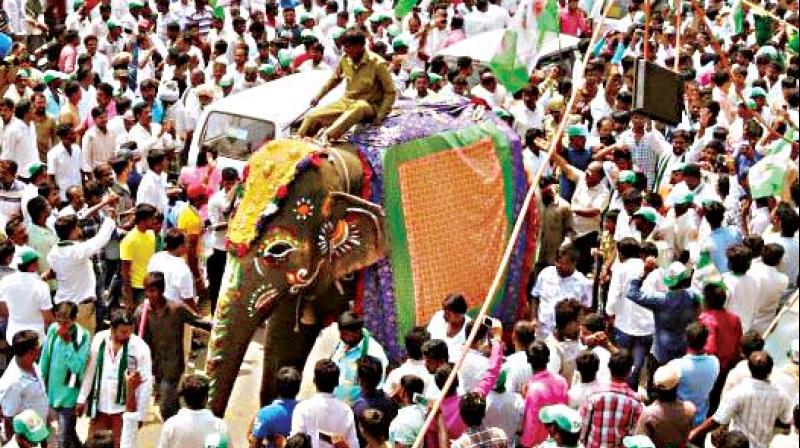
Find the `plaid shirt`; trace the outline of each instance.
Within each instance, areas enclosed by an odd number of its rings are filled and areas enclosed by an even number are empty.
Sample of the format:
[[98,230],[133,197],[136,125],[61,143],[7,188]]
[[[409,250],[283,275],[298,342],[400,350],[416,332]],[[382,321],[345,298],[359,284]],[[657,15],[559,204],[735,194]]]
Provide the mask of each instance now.
[[647,179],[647,183],[648,191],[653,190],[656,173],[657,163],[660,155],[666,152],[668,145],[660,135],[653,131],[647,132],[637,141],[632,130],[628,129],[622,133],[618,139],[620,143],[629,147],[633,164],[643,171]]
[[451,448],[508,448],[508,437],[502,429],[494,427],[488,427],[478,426],[476,427],[470,427],[457,439],[452,443]]
[[633,391],[626,383],[612,381],[612,383],[602,385],[592,391],[580,411],[582,418],[582,429],[581,438],[586,448],[603,448],[622,447],[623,437],[633,433],[643,408],[642,404]]

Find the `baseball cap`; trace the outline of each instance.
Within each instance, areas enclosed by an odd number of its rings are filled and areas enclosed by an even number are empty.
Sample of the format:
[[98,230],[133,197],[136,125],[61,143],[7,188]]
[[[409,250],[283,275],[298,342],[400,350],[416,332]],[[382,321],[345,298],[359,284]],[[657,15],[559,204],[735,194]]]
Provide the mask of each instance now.
[[565,104],[563,96],[557,95],[552,97],[548,103],[548,109],[555,111],[563,111],[565,108]]
[[56,80],[62,80],[63,78],[62,74],[60,72],[53,70],[48,70],[44,73],[43,78],[44,84],[48,84]]
[[654,444],[650,438],[644,435],[637,435],[633,436],[626,436],[623,440],[623,444],[625,448],[656,448],[655,444]]
[[402,37],[398,36],[399,37],[395,37],[392,41],[392,46],[394,50],[396,50],[400,48],[407,48],[408,46],[407,42]]
[[435,73],[428,73],[428,76],[429,82],[434,83],[438,82],[442,80],[442,77],[439,75]]
[[619,173],[618,180],[619,183],[625,183],[634,184],[636,181],[636,174],[634,171],[628,170],[624,170]]
[[701,173],[701,169],[700,169],[699,165],[698,165],[694,163],[687,163],[683,168],[682,170],[681,170],[684,175],[687,175],[696,177],[700,177]]
[[356,16],[362,13],[368,12],[367,11],[367,9],[362,6],[357,6],[353,9],[353,13],[355,17]]
[[686,278],[688,271],[686,267],[682,263],[678,262],[672,262],[668,267],[664,275],[663,283],[668,287],[673,287]]
[[678,386],[680,379],[680,372],[670,364],[665,365],[660,367],[654,372],[653,383],[658,389],[665,390],[671,390]]
[[310,14],[308,13],[302,13],[299,18],[298,23],[302,23],[308,20],[311,20],[315,18]]
[[39,259],[39,254],[35,250],[29,249],[25,249],[27,250],[23,250],[19,257],[19,264],[22,265],[26,264]]
[[568,137],[587,137],[589,133],[585,125],[579,124],[573,124],[568,127],[567,132]]
[[142,2],[138,0],[130,0],[128,4],[129,9],[139,8],[143,8],[144,6],[143,2]]
[[267,63],[266,64],[262,64],[259,68],[259,72],[266,75],[273,75],[275,72],[275,68],[273,64]]
[[112,20],[108,20],[106,24],[107,28],[110,30],[116,28],[120,27],[119,26],[116,22]]
[[658,221],[658,214],[656,210],[651,207],[642,207],[632,215],[635,217],[641,217],[647,221],[654,224]]
[[219,85],[222,87],[228,87],[232,86],[233,82],[233,77],[229,75],[226,75],[221,78]]
[[48,439],[50,432],[45,422],[37,412],[31,409],[26,409],[13,418],[13,428],[15,433],[20,435],[28,441],[32,443],[39,443]]
[[25,168],[27,174],[29,179],[36,175],[41,171],[46,169],[46,166],[43,162],[35,161],[28,164]]
[[761,87],[756,87],[751,90],[750,94],[750,98],[756,98],[760,97],[764,98],[768,97],[767,96],[766,90]]
[[677,196],[674,201],[674,204],[677,205],[691,204],[694,200],[694,194],[688,191]]
[[563,404],[558,404],[556,405],[546,406],[540,409],[539,414],[540,421],[545,424],[554,424],[563,430],[574,434],[580,432],[581,428],[581,419],[580,414],[576,411]]
[[280,66],[284,68],[288,67],[292,62],[292,55],[290,50],[286,49],[280,49],[277,54],[278,61]]

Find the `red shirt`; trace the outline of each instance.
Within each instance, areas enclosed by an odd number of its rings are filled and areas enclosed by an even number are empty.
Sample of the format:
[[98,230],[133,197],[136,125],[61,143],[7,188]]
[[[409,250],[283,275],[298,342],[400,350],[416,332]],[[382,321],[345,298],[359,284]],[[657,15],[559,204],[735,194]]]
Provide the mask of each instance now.
[[590,31],[588,27],[584,16],[581,10],[577,9],[574,13],[565,8],[560,13],[560,19],[561,33],[576,36],[587,35]]
[[714,355],[719,359],[721,371],[727,371],[735,364],[738,359],[743,332],[740,319],[737,315],[729,311],[724,310],[706,310],[700,315],[698,320],[707,327],[709,333],[705,349],[706,353]]
[[581,440],[586,448],[594,448],[617,447],[622,446],[622,442],[625,436],[632,435],[643,409],[643,405],[632,389],[625,383],[613,381],[609,384],[601,385],[591,392],[586,401],[581,407],[582,425]]

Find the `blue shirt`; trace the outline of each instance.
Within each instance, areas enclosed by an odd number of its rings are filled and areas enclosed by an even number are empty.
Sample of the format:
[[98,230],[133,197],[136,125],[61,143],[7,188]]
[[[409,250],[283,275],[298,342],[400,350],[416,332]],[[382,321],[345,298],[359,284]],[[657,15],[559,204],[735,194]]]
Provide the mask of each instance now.
[[159,99],[155,99],[151,108],[151,118],[152,122],[160,124],[163,124],[165,112],[163,104]]
[[[592,152],[588,147],[583,150],[577,150],[573,148],[568,148],[565,154],[565,157],[569,164],[581,171],[586,171],[592,159]],[[569,180],[566,175],[561,174],[560,185],[561,196],[569,203],[574,193],[575,183]]]
[[737,244],[741,243],[742,239],[741,233],[733,227],[725,226],[720,227],[720,228],[713,230],[709,236],[713,246],[709,253],[712,261],[720,273],[724,273],[729,271],[726,253],[727,248]]
[[697,426],[703,422],[708,411],[708,399],[720,371],[719,362],[715,356],[703,354],[702,355],[688,354],[676,361],[676,365],[680,370],[680,380],[677,392],[678,399],[692,402],[695,406],[697,410],[694,420],[693,426]]
[[652,311],[655,323],[654,342],[653,352],[656,359],[662,365],[685,354],[687,347],[686,327],[697,319],[699,311],[699,298],[693,291],[686,289],[671,290],[665,293],[661,292],[654,292],[642,293],[640,289],[642,280],[637,278],[632,280],[626,297],[641,306]]
[[352,407],[356,420],[359,416],[365,409],[373,408],[381,411],[389,423],[397,415],[398,409],[397,404],[380,389],[379,389],[368,396],[362,392],[361,396],[353,403]]
[[264,439],[275,435],[288,436],[291,431],[291,426],[292,416],[294,409],[297,404],[297,400],[291,399],[276,399],[269,405],[259,410],[254,421],[252,433],[253,437]]

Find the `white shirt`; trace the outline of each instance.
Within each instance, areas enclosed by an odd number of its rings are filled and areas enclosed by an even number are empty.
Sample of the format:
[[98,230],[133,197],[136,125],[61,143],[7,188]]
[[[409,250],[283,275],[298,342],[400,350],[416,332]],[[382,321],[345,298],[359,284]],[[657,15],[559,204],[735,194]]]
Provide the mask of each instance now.
[[[208,203],[207,211],[209,220],[212,226],[216,226],[222,223],[226,223],[228,220],[224,213],[230,208],[230,204],[227,198],[227,192],[221,189],[212,195]],[[226,238],[227,230],[215,230],[210,232],[211,245],[215,250],[226,251]]]
[[144,203],[152,205],[162,213],[166,213],[168,206],[168,199],[166,189],[166,183],[165,176],[158,174],[149,169],[143,176],[137,192],[136,203],[138,205]]
[[147,272],[160,272],[164,274],[165,285],[164,296],[168,301],[183,301],[189,299],[193,299],[195,296],[193,276],[186,262],[183,258],[173,255],[167,251],[156,252],[150,259],[147,268]]
[[433,392],[438,390],[434,381],[434,377],[428,371],[423,360],[406,359],[406,361],[387,375],[383,388],[384,392],[389,396],[393,396],[398,392],[400,385],[400,381],[404,375],[413,375],[423,380],[425,384],[424,397],[436,398]]
[[[593,187],[589,187],[586,182],[585,173],[581,172],[575,188],[571,202],[571,206],[572,210],[580,209],[578,210],[593,209],[604,210],[608,203],[610,196],[609,190],[602,181]],[[591,232],[600,231],[601,218],[601,214],[591,217],[583,217],[573,212],[573,227],[578,238]]]
[[62,201],[66,201],[66,191],[70,186],[82,186],[82,178],[81,169],[83,165],[82,150],[74,143],[71,148],[71,152],[67,151],[62,141],[49,150],[47,157],[47,175],[53,175],[60,190],[60,196]]
[[530,129],[537,128],[541,129],[543,125],[543,115],[539,109],[532,110],[521,101],[513,103],[509,111],[514,118],[514,129],[520,137],[520,138],[524,140],[526,132]]
[[779,265],[779,270],[787,275],[789,282],[789,288],[792,289],[796,287],[796,283],[800,266],[800,247],[797,234],[792,237],[785,237],[778,235],[771,235],[764,238],[764,244],[774,243],[779,244],[784,248],[785,252],[783,257]]
[[506,357],[502,370],[507,372],[506,387],[507,390],[521,395],[524,387],[532,375],[532,368],[528,361],[526,351],[520,350]]
[[0,158],[10,160],[17,162],[19,168],[22,169],[32,162],[37,161],[39,157],[35,137],[35,128],[33,132],[31,127],[23,121],[13,116],[9,123],[3,125],[2,140],[2,152],[0,152]]
[[0,300],[6,304],[9,313],[6,334],[6,340],[10,346],[14,335],[18,332],[24,330],[35,330],[40,336],[40,340],[44,341],[45,334],[44,321],[41,311],[52,310],[48,285],[42,281],[36,272],[14,272],[0,280]]
[[114,156],[114,152],[116,148],[116,135],[107,126],[105,132],[101,131],[99,127],[94,125],[85,133],[82,141],[83,169],[84,172],[92,172],[93,168],[102,162],[108,161]]
[[[125,412],[125,404],[116,404],[119,366],[123,351],[122,346],[115,354],[113,351],[110,330],[104,330],[96,333],[92,341],[91,350],[77,402],[85,405],[93,384],[96,371],[98,355],[102,342],[106,341],[105,347],[104,362],[99,390],[99,397],[96,411],[109,414],[121,414]],[[128,356],[136,359],[136,370],[140,373],[143,383],[136,389],[136,405],[139,422],[144,422],[147,417],[153,384],[152,373],[152,361],[149,346],[136,334],[130,336],[128,343]]]
[[594,381],[587,383],[580,382],[571,386],[568,392],[568,406],[576,410],[580,408],[585,402],[592,390],[596,388],[599,383],[596,379]]
[[547,266],[539,275],[531,294],[539,298],[538,317],[540,326],[537,330],[537,338],[545,339],[551,333],[555,325],[555,307],[558,302],[571,298],[576,298],[582,305],[587,307],[591,306],[591,283],[583,274],[576,270],[569,277],[561,277],[554,266]]
[[206,437],[213,434],[220,434],[227,433],[228,429],[226,423],[221,419],[215,416],[210,410],[206,409],[194,410],[186,408],[181,408],[176,415],[172,416],[164,423],[159,441],[158,448],[185,448],[204,447]]
[[756,301],[760,293],[758,281],[748,273],[741,275],[736,275],[731,272],[727,272],[722,274],[724,284],[729,293],[725,308],[740,317],[743,332],[746,333],[752,326],[757,307]]
[[52,270],[56,273],[58,285],[54,300],[56,304],[67,301],[78,303],[86,299],[95,298],[96,279],[91,261],[91,257],[99,252],[108,242],[116,227],[115,221],[106,217],[96,235],[89,240],[78,242],[61,242],[52,248],[47,258]]
[[645,336],[654,333],[654,319],[651,311],[627,299],[626,295],[631,281],[641,276],[643,272],[643,261],[639,258],[631,258],[612,266],[612,272],[607,301],[607,314],[615,316],[614,327],[631,336]]
[[11,418],[26,409],[33,409],[41,416],[48,416],[49,406],[44,384],[38,365],[34,364],[34,374],[20,368],[16,360],[12,359],[8,364],[8,367],[0,379],[0,404],[4,417]]
[[484,427],[498,427],[511,437],[519,430],[524,408],[524,400],[520,394],[511,392],[507,389],[502,394],[494,391],[490,391],[486,398],[486,411],[483,423]]
[[481,380],[490,367],[489,359],[474,349],[470,348],[467,352],[460,370],[458,373],[459,386],[463,391],[468,392],[473,390],[479,385]]
[[754,303],[754,312],[749,329],[758,331],[762,336],[777,313],[781,297],[788,286],[788,277],[773,266],[768,266],[761,261],[757,261],[752,264],[750,269],[747,274],[753,278],[758,282],[758,294],[752,299]]
[[466,332],[465,334],[466,323],[472,319],[465,315],[464,326],[452,337],[447,336],[448,325],[444,318],[444,311],[439,309],[432,317],[427,327],[427,331],[431,334],[431,339],[440,339],[444,341],[448,347],[448,353],[450,362],[455,362],[459,355],[463,345],[466,340]]
[[141,153],[142,161],[137,165],[140,171],[144,171],[147,167],[146,159],[150,151],[154,149],[158,149],[165,150],[174,148],[174,143],[171,134],[167,133],[161,135],[161,126],[157,123],[151,123],[149,131],[137,122],[130,130],[128,134],[128,141],[136,142],[137,146]]
[[722,400],[718,409],[712,419],[722,425],[729,425],[731,431],[736,430],[740,431],[746,435],[752,448],[767,448],[773,436],[775,422],[779,420],[786,425],[792,421],[792,406],[791,401],[769,382],[750,378],[746,380],[734,389]]
[[317,393],[309,399],[298,403],[294,410],[292,417],[291,434],[304,433],[311,437],[313,448],[331,448],[332,445],[320,439],[319,435],[320,431],[343,434],[347,443],[351,447],[358,447],[359,443],[357,438],[353,412],[344,402],[338,400],[328,393]]

